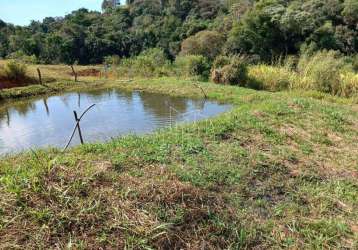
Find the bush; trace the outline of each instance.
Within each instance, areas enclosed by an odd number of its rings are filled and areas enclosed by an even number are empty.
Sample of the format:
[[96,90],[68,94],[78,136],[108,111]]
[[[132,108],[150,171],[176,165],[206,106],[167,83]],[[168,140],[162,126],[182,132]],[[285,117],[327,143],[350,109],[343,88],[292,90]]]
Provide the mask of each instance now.
[[224,36],[219,33],[215,31],[211,31],[205,30],[198,33],[188,38],[182,42],[181,49],[181,55],[202,55],[206,57],[211,60],[220,54],[224,41]]
[[199,76],[202,78],[207,79],[209,75],[210,69],[210,65],[208,61],[204,56],[198,55],[188,55],[186,56],[178,56],[175,61],[174,65],[175,67],[176,73],[178,76],[191,77]]
[[38,62],[38,60],[36,56],[35,55],[31,55],[31,56],[25,54],[25,53],[21,51],[17,51],[12,53],[6,57],[8,59],[21,61],[27,64],[37,64]]
[[119,66],[118,71],[119,75],[138,76],[143,76],[147,77],[156,76],[162,76],[170,74],[170,63],[167,59],[163,50],[157,48],[153,48],[143,52],[139,55],[135,57],[122,60]]
[[231,58],[227,56],[225,56],[219,55],[221,56],[216,57],[213,64],[213,68],[217,68],[216,69],[224,67],[225,65],[229,65],[231,61]]
[[10,60],[5,66],[3,70],[4,77],[8,80],[17,82],[23,80],[27,78],[26,74],[27,70],[27,69],[26,65],[14,60]]
[[105,65],[114,66],[118,66],[120,63],[120,57],[117,55],[113,55],[111,56],[107,56],[105,57],[103,62]]
[[219,57],[215,60],[214,65],[211,72],[211,79],[216,83],[228,84],[232,84],[241,86],[245,86],[247,82],[248,78],[248,65],[244,57],[240,56],[234,56],[230,58],[228,57]]
[[343,17],[346,23],[358,27],[358,1],[354,0],[345,0],[343,6],[344,4],[344,8],[342,12]]
[[358,72],[358,54],[354,56],[353,55],[352,62],[353,70],[356,72]]

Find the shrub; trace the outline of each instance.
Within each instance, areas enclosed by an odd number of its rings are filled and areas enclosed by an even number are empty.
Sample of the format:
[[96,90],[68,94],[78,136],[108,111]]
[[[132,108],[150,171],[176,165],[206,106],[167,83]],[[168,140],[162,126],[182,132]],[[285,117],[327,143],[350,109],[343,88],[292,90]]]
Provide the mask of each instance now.
[[350,24],[354,26],[358,27],[358,1],[354,0],[345,0],[343,6],[344,4],[344,8],[342,12],[343,17],[346,23]]
[[138,60],[142,60],[145,62],[146,62],[152,66],[154,65],[161,66],[165,65],[168,61],[167,62],[167,58],[163,50],[158,48],[152,48],[142,52],[137,58]]
[[216,69],[224,67],[226,65],[230,64],[231,60],[231,58],[227,56],[219,55],[221,56],[216,57],[213,64],[213,68],[218,68]]
[[354,56],[353,55],[352,62],[353,70],[356,72],[358,72],[358,54]]
[[228,84],[232,84],[241,86],[245,86],[247,82],[248,78],[248,65],[244,57],[240,56],[234,56],[230,58],[226,57],[220,57],[215,60],[214,65],[211,72],[211,79],[216,83]]
[[31,56],[25,54],[25,53],[21,51],[17,51],[10,54],[6,57],[8,59],[21,61],[27,64],[37,64],[38,62],[38,60],[36,56],[35,55],[31,55]]
[[113,56],[109,56],[105,57],[103,63],[106,65],[114,66],[118,66],[120,63],[120,57],[117,55],[111,55]]
[[211,31],[205,30],[198,33],[188,38],[182,42],[181,49],[181,55],[202,55],[206,57],[211,60],[212,60],[221,53],[222,48],[224,41],[224,36],[219,33],[215,31]]
[[27,69],[26,65],[19,62],[15,60],[10,60],[5,66],[3,70],[4,78],[5,76],[7,80],[14,81],[20,81],[26,79],[27,77],[26,75]]
[[207,79],[209,75],[210,69],[210,64],[207,59],[203,56],[199,55],[187,55],[185,56],[178,56],[175,61],[174,65],[176,70],[176,73],[178,76],[191,77],[199,76],[205,79]]
[[341,77],[341,73],[347,65],[344,59],[338,52],[334,51],[320,51],[311,56],[302,55],[299,61],[297,69],[301,76],[300,86],[296,87],[320,91],[333,94],[337,94],[340,88]]
[[155,76],[161,76],[170,74],[170,63],[167,59],[163,50],[157,48],[153,48],[143,52],[139,55],[135,57],[131,58],[123,59],[120,64],[117,72],[121,75],[126,75],[133,76],[131,75],[148,77]]

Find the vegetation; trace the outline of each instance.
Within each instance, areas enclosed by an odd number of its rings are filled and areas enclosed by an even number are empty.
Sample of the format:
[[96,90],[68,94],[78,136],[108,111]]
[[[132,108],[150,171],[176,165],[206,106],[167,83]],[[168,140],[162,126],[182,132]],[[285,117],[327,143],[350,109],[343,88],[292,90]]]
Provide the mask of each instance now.
[[29,56],[34,56],[42,63],[72,63],[87,64],[102,63],[106,56],[117,55],[121,57],[133,57],[150,48],[159,48],[165,51],[166,56],[172,61],[182,50],[182,54],[197,53],[213,60],[219,53],[250,55],[264,62],[271,62],[273,58],[289,55],[298,55],[301,51],[336,50],[348,56],[357,54],[358,42],[358,29],[357,4],[356,0],[288,0],[225,0],[221,1],[211,0],[133,0],[122,6],[115,7],[105,1],[102,13],[80,9],[64,17],[56,18],[49,17],[40,22],[33,21],[29,26],[22,27],[0,22],[0,57],[12,57],[13,53],[22,53]]
[[358,91],[358,75],[352,69],[352,64],[346,62],[346,58],[333,51],[321,51],[310,56],[306,55],[302,56],[295,64],[295,59],[289,58],[283,62],[279,62],[274,65],[266,65],[262,64],[249,67],[249,76],[251,80],[248,86],[254,88],[275,91],[290,89],[316,90],[322,92],[345,97],[357,97]]
[[175,61],[174,66],[176,73],[177,76],[189,78],[201,76],[200,77],[207,80],[210,70],[210,63],[209,63],[207,58],[201,55],[189,55],[185,56],[178,56]]
[[27,70],[26,65],[20,63],[16,61],[9,61],[5,66],[3,72],[4,70],[4,77],[8,78],[7,79],[15,81],[20,80],[26,77],[26,72]]
[[[21,60],[28,63],[103,64],[110,67],[102,70],[107,76],[124,77],[152,77],[167,76],[194,77],[207,80],[210,75],[215,82],[237,85],[273,91],[291,89],[317,90],[326,93],[348,97],[357,95],[358,46],[357,5],[356,0],[286,0],[192,0],[133,0],[124,5],[113,5],[112,1],[103,1],[103,12],[97,12],[80,9],[62,18],[46,18],[41,22],[33,22],[28,26],[22,27],[0,22],[0,57]],[[239,63],[229,63],[220,67],[215,66],[215,61],[225,58],[241,58]]]
[[215,31],[201,31],[183,41],[181,45],[181,55],[200,55],[204,56],[210,60],[214,60],[217,56],[221,54],[221,52],[224,42],[224,38],[219,32]]
[[212,81],[216,83],[233,84],[241,86],[245,86],[248,80],[248,66],[245,58],[238,56],[234,56],[230,58],[228,57],[219,57],[215,60],[212,71],[211,75]]
[[[0,101],[42,94],[93,88],[117,88],[196,98],[201,98],[204,92],[208,98],[234,105],[231,111],[212,119],[162,130],[147,136],[125,136],[103,144],[88,144],[62,152],[57,149],[45,149],[4,156],[0,160],[0,249],[25,248],[50,249],[54,248],[85,249],[89,248],[158,249],[358,249],[358,54],[358,5],[356,0],[129,0],[125,6],[113,5],[112,1],[104,0],[102,13],[80,9],[62,18],[48,18],[25,27],[0,22],[0,57],[11,60],[0,60]],[[21,80],[27,87],[1,89],[3,83]],[[41,69],[44,85],[37,85],[37,69]],[[68,64],[73,65],[80,79],[77,83]],[[209,78],[217,84],[206,82]]]
[[27,71],[27,66],[24,64],[20,62],[15,60],[12,60],[7,62],[4,66],[0,65],[0,89],[7,88],[22,86],[30,84],[35,83],[35,79],[32,78],[28,76]]

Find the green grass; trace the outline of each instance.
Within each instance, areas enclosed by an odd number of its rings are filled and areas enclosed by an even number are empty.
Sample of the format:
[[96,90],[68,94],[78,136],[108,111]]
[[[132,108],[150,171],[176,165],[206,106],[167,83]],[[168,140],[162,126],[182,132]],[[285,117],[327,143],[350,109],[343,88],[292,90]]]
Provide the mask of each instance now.
[[[161,131],[147,136],[130,136],[119,138],[105,144],[92,144],[73,148],[65,153],[52,149],[7,156],[0,161],[0,248],[71,248],[76,249],[99,248],[153,249],[263,249],[267,248],[318,249],[354,249],[358,247],[358,107],[347,99],[342,99],[312,92],[296,92],[268,93],[235,87],[201,83],[209,98],[234,104],[233,110],[212,119]],[[131,83],[113,82],[96,82],[80,83],[77,87],[118,87],[129,90],[139,90],[200,98],[202,92],[189,81],[163,78],[148,80],[137,80]],[[56,91],[69,90],[73,88],[74,83],[62,84],[56,83]],[[36,90],[25,88],[17,91],[36,94]]]

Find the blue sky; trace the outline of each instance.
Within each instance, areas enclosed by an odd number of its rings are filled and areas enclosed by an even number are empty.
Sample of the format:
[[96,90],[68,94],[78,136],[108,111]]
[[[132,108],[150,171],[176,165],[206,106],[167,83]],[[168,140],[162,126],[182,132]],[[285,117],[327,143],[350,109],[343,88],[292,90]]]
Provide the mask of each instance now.
[[101,6],[102,0],[0,0],[0,19],[7,22],[19,25],[28,25],[31,20],[41,20],[45,17],[52,16],[52,17],[59,16],[63,16],[69,13],[74,10],[84,7],[91,10],[101,10]]

